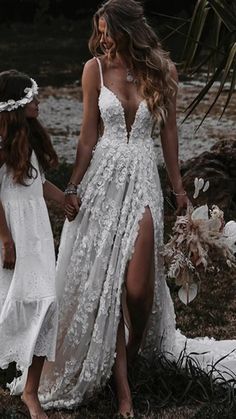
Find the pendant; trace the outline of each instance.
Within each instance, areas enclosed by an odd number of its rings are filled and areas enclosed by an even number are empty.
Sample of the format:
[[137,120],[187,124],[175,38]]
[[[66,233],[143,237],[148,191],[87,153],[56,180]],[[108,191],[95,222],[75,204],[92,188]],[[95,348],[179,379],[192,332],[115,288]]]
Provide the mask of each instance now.
[[130,69],[127,69],[126,74],[126,81],[130,83],[136,83],[137,81],[134,77]]
[[129,69],[127,69],[126,80],[131,83],[134,81],[134,78]]

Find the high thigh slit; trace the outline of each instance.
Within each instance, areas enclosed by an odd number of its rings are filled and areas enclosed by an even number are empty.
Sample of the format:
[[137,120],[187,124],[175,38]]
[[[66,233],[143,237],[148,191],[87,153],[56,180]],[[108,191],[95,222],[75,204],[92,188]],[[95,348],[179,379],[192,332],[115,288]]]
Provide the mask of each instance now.
[[152,216],[149,207],[146,207],[142,218],[139,223],[139,229],[135,244],[134,245],[134,251],[130,260],[127,266],[123,293],[126,294],[122,298],[123,317],[125,322],[126,330],[126,341],[128,348],[128,350],[133,337],[134,338],[138,339],[137,352],[143,340],[145,333],[148,319],[153,301],[154,285],[154,226]]

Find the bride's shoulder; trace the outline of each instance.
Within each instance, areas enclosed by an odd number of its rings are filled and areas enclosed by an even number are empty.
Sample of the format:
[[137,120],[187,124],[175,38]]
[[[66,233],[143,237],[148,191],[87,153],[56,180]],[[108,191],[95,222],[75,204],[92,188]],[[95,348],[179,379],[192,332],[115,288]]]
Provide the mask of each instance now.
[[90,59],[84,64],[83,75],[89,77],[93,77],[99,74],[99,66],[98,59],[95,57],[94,57]]
[[88,60],[84,65],[82,80],[83,81],[87,81],[100,87],[101,73],[103,74],[104,70],[105,62],[105,57],[106,56],[102,55],[98,57],[94,57]]
[[102,55],[98,57],[93,57],[87,61],[85,62],[84,66],[84,70],[93,70],[98,68],[99,64],[99,61],[102,66],[103,66],[104,62],[104,56]]
[[82,77],[82,86],[86,88],[87,86],[90,90],[94,88],[99,89],[100,81],[100,76],[99,65],[96,58],[95,57],[93,58],[88,60],[84,65],[84,67]]
[[102,71],[106,69],[107,65],[106,55],[100,55],[97,57],[94,56],[94,57],[85,62],[84,67],[84,71],[99,71],[99,67],[101,67]]

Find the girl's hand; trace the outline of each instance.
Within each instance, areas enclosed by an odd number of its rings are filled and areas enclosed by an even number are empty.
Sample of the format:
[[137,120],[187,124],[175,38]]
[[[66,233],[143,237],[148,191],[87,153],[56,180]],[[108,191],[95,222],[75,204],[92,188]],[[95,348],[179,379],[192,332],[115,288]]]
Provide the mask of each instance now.
[[10,241],[3,242],[2,248],[2,252],[3,268],[6,269],[14,269],[16,260],[16,256],[15,245],[13,241],[14,240],[8,240]]
[[69,221],[73,221],[75,218],[79,210],[79,208],[81,204],[80,199],[77,195],[73,194],[71,194],[65,196],[65,214],[68,220]]

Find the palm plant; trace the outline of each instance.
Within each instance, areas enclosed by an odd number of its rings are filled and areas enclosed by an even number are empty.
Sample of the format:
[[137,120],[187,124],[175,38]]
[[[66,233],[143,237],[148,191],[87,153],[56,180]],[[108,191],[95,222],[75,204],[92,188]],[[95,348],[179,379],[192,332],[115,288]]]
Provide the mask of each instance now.
[[[183,70],[192,69],[192,74],[207,68],[207,81],[205,85],[186,110],[185,120],[196,107],[209,91],[215,81],[221,81],[214,99],[206,112],[200,124],[201,125],[217,101],[225,86],[226,82],[229,82],[229,88],[225,103],[220,117],[223,115],[229,103],[234,91],[236,83],[236,4],[235,0],[197,0],[187,36],[183,54]],[[196,65],[196,58],[198,58],[198,62]]]

